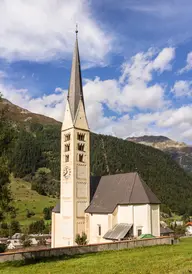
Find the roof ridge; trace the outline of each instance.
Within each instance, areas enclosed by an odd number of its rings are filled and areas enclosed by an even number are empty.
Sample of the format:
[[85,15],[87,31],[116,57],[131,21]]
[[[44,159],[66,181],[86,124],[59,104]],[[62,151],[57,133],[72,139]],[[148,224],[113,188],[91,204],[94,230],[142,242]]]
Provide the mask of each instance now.
[[[125,172],[123,173],[110,174],[100,176],[102,177],[105,177],[119,175],[131,174],[135,174],[136,173],[137,175],[137,172]],[[91,176],[94,177],[96,176]]]

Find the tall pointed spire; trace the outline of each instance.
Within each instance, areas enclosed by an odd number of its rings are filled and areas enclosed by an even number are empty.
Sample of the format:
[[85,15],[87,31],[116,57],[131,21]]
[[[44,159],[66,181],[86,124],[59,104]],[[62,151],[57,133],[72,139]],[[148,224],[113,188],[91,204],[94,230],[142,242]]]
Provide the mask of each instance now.
[[80,60],[78,44],[78,36],[77,38],[78,33],[77,26],[76,27],[76,38],[75,47],[73,55],[72,65],[71,72],[70,82],[68,94],[68,99],[72,117],[73,121],[74,120],[76,113],[80,100],[82,100],[84,106],[83,90],[82,87],[82,82],[81,71]]

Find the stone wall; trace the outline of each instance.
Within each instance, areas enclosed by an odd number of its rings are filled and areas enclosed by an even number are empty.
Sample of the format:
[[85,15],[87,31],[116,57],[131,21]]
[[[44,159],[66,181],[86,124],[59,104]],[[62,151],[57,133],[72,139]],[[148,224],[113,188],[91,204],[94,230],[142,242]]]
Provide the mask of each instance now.
[[161,237],[157,238],[147,239],[127,241],[123,241],[108,243],[94,244],[83,246],[76,246],[57,248],[52,248],[46,249],[48,248],[38,250],[34,250],[19,252],[14,252],[0,253],[0,262],[10,261],[23,260],[40,260],[41,258],[56,257],[65,256],[65,255],[69,256],[73,256],[79,254],[93,253],[102,251],[117,250],[133,248],[140,247],[160,245],[170,245],[174,243],[174,238],[172,237]]

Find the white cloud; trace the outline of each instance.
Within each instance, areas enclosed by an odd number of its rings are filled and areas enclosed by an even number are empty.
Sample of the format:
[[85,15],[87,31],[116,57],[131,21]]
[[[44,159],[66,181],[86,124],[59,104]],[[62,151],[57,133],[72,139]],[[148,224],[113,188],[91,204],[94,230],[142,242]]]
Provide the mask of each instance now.
[[192,81],[188,81],[178,80],[180,81],[176,81],[172,89],[172,91],[175,95],[176,97],[187,96],[191,96],[192,94]]
[[60,88],[56,88],[54,92],[53,93],[48,95],[44,95],[41,97],[34,98],[30,95],[29,90],[25,89],[15,89],[14,87],[5,85],[2,82],[0,85],[0,90],[4,98],[8,99],[8,100],[17,105],[32,112],[42,114],[56,119],[62,121],[64,113],[64,108],[66,97],[67,91],[65,91]]
[[65,0],[52,0],[47,3],[47,0],[34,1],[34,0],[8,0],[4,1],[0,1],[0,35],[1,39],[0,48],[0,57],[10,60],[21,60],[44,61],[66,57],[71,51],[73,47],[75,36],[74,32],[76,21],[79,25],[79,41],[81,49],[81,54],[90,64],[94,63],[103,64],[106,54],[110,52],[112,48],[112,38],[101,26],[96,23],[91,13],[88,0],[73,0],[69,1]]
[[[177,128],[180,124],[185,123],[187,123],[191,125],[192,127],[192,105],[186,105],[188,106],[183,106],[177,109],[171,109],[164,112],[159,116],[158,125],[158,126],[163,127],[171,127],[176,126]],[[184,132],[179,133],[182,135],[183,133]]]
[[186,66],[178,71],[179,74],[181,74],[188,71],[192,69],[192,52],[188,53],[186,62]]
[[170,70],[171,68],[171,62],[174,58],[175,56],[175,49],[170,47],[171,48],[165,48],[161,51],[158,54],[155,59],[154,57],[157,52],[155,49],[151,48],[145,53],[139,53],[132,57],[131,62],[132,63],[124,63],[122,69],[123,69],[123,73],[120,79],[120,82],[124,82],[128,76],[129,83],[130,82],[137,83],[141,81],[144,82],[148,82],[152,80],[152,72],[155,71],[160,71],[161,73],[166,70]]
[[[153,76],[153,72],[158,71],[162,72],[170,68],[170,64],[174,57],[174,54],[169,54],[164,50],[158,53],[151,48],[147,53],[140,53],[135,56],[129,62],[123,63],[121,75],[119,79],[100,80],[97,76],[94,80],[85,79],[84,92],[86,110],[89,123],[91,130],[99,133],[110,134],[120,137],[137,136],[145,134],[162,135],[166,135],[171,138],[182,141],[187,140],[192,142],[192,133],[190,129],[192,128],[192,105],[189,104],[175,109],[164,100],[164,86],[154,82]],[[31,96],[29,90],[25,89],[18,90],[6,85],[1,82],[0,89],[6,98],[16,104],[33,112],[40,113],[54,118],[58,120],[62,121],[66,99],[67,91],[57,87],[54,92],[50,94],[46,94],[40,97],[34,98]],[[183,93],[184,88],[176,82],[174,86],[175,92],[179,92]],[[136,108],[141,112],[135,115],[132,111]],[[165,61],[165,56],[167,56],[167,61]],[[160,56],[163,56],[161,60]]]
[[161,51],[153,62],[153,68],[157,70],[161,70],[159,71],[162,72],[165,70],[171,70],[172,67],[171,66],[170,62],[174,59],[175,55],[175,49],[170,47],[171,48],[165,48]]

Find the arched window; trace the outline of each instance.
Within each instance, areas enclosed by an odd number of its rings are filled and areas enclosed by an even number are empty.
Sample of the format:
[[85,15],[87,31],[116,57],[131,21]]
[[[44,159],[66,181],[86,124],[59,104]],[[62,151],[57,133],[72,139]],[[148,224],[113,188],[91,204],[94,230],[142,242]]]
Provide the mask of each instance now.
[[83,154],[79,154],[79,162],[83,162]]
[[70,141],[70,134],[65,134],[65,141]]
[[65,152],[70,151],[70,144],[66,144],[65,147]]
[[77,133],[77,139],[80,141],[85,141],[85,134],[79,133]]
[[65,155],[65,162],[69,162],[69,155]]
[[80,151],[84,151],[84,146],[86,145],[78,143],[78,150]]

